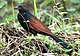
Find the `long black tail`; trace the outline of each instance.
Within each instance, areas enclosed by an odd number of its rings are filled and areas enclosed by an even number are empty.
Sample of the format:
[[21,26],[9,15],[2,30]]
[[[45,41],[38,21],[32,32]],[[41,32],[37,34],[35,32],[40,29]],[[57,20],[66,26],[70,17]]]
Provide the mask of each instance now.
[[49,34],[47,35],[51,37],[55,40],[55,41],[62,45],[64,48],[68,49],[72,49],[72,46],[69,45],[60,39],[56,36]]

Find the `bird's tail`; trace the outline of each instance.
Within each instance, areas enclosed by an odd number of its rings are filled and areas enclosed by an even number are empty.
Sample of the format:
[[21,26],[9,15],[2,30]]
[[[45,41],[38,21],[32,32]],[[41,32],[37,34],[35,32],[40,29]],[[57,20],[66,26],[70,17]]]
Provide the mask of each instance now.
[[49,34],[47,35],[53,38],[53,39],[61,45],[66,49],[72,49],[72,46],[69,45],[60,39],[58,37],[51,34]]

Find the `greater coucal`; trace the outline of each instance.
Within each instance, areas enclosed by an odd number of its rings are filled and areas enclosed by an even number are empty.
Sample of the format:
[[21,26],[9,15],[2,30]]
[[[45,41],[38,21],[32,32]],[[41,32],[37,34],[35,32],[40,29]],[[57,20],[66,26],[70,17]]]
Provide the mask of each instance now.
[[38,19],[37,20],[37,16],[36,18],[33,14],[31,14],[27,7],[23,5],[20,5],[16,8],[14,8],[19,10],[18,17],[17,15],[19,22],[24,29],[29,32],[30,32],[35,35],[38,33],[50,36],[50,37],[60,44],[65,48],[68,49],[72,49],[72,46],[69,45],[57,37],[58,36],[53,35],[49,28],[42,22]]

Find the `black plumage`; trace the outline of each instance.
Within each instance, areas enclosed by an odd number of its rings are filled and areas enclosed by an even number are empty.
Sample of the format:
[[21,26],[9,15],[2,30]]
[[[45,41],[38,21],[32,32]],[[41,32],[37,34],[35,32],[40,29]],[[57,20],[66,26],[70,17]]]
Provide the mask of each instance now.
[[53,35],[49,28],[43,23],[38,19],[37,20],[37,16],[36,18],[33,14],[31,14],[27,7],[23,6],[25,5],[20,5],[16,8],[19,10],[18,17],[18,19],[21,25],[26,31],[30,32],[35,35],[38,33],[50,36],[50,37],[60,44],[65,48],[68,49],[72,49],[72,46],[69,45],[57,37],[58,36]]

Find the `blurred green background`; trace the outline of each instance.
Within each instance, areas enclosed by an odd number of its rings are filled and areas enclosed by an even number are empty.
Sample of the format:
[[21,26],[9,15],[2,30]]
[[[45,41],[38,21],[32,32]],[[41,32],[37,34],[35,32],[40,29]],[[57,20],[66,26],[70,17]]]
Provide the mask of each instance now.
[[[34,15],[35,16],[47,25],[49,26],[49,28],[52,32],[52,33],[56,35],[57,34],[58,36],[61,35],[60,37],[63,37],[66,42],[71,44],[74,49],[74,52],[72,56],[75,56],[76,54],[80,56],[80,0],[0,0],[0,25],[3,24],[5,24],[9,26],[10,27],[9,29],[11,29],[11,28],[13,29],[12,27],[19,28],[17,27],[21,27],[17,19],[18,10],[14,10],[14,7],[18,6],[20,4],[25,4]],[[46,42],[49,46],[49,52],[51,53],[55,52],[54,53],[57,51],[53,51],[59,47],[60,46],[56,46],[56,45],[57,44],[53,45],[54,40],[53,42],[47,38],[48,39],[44,38],[46,39],[42,38],[46,36],[44,36],[39,35],[38,34],[37,39],[42,40],[44,41],[42,42]],[[30,46],[30,43],[29,43],[33,37],[35,39],[34,37],[36,37],[32,35],[31,37],[29,36],[25,36],[29,39],[28,42]],[[24,50],[28,56],[28,52],[30,55],[31,53],[32,52],[27,50],[29,49],[25,50],[27,49]],[[63,54],[62,49],[58,48],[61,50],[60,52],[64,55],[62,56],[69,56],[64,53],[65,54]],[[35,51],[33,52],[32,53],[35,53],[36,47],[31,50]],[[33,47],[32,45],[31,43],[31,47]],[[2,43],[1,45],[2,48],[4,45],[2,47]],[[7,32],[6,29],[5,32]],[[79,35],[79,37],[76,36]],[[64,50],[65,52],[67,51],[65,50]],[[2,41],[1,38],[0,40]],[[5,26],[4,28],[6,28]],[[47,35],[46,37],[48,37]],[[3,43],[5,42],[1,42]],[[67,41],[68,40],[70,41]],[[7,47],[7,44],[6,45]],[[37,51],[36,52],[37,54]]]
[[[72,29],[72,31],[70,32],[76,31],[80,31],[79,26],[78,28],[80,21],[80,15],[79,17],[80,13],[80,0],[0,0],[0,23],[7,23],[7,24],[11,23],[15,26],[13,27],[18,27],[19,25],[18,21],[17,20],[17,15],[18,11],[13,9],[15,8],[13,7],[15,7],[20,4],[25,4],[34,15],[36,16],[47,25],[50,26],[51,24],[54,28],[54,30],[58,29],[59,30],[55,32],[57,32],[64,31],[62,32],[67,32]],[[68,29],[67,30],[67,31],[64,30]]]

